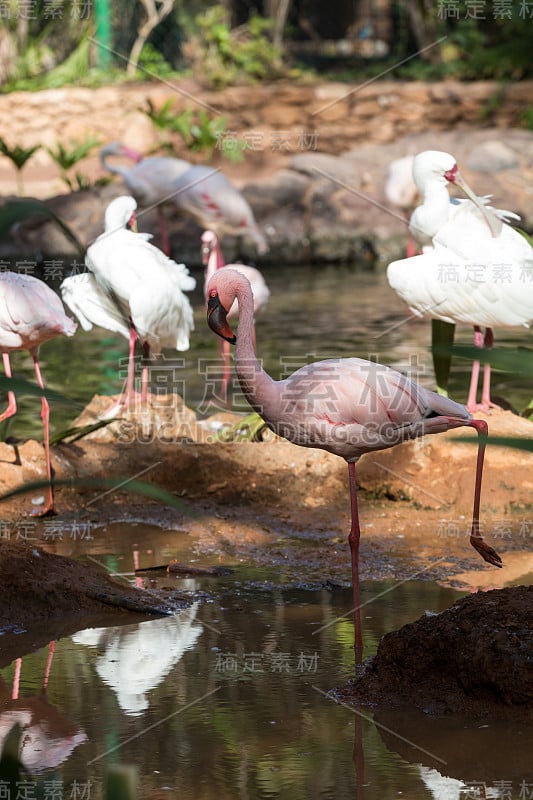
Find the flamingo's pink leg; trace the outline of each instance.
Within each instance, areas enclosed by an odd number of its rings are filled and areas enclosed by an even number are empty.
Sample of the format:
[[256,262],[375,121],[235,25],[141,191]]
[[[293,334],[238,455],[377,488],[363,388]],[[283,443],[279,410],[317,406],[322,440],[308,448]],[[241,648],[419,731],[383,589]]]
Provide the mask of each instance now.
[[348,462],[351,507],[351,528],[348,541],[350,546],[351,554],[352,578],[353,592],[355,639],[354,644],[354,648],[356,656],[356,664],[361,661],[363,646],[360,609],[359,588],[359,553],[360,529],[357,500],[357,492],[355,472],[355,464],[352,462]]
[[[9,390],[8,393],[8,406],[5,412],[0,415],[0,422],[12,416],[16,413],[17,408],[15,395],[13,391]],[[5,373],[8,378],[12,378],[9,355],[6,351],[2,355]]]
[[[42,407],[41,416],[43,421],[44,433],[44,440],[46,467],[49,486],[47,492],[48,497],[44,505],[35,510],[32,516],[42,516],[55,513],[54,509],[52,479],[52,475],[49,440],[49,421],[50,411],[49,404],[44,394],[42,397]],[[38,383],[41,389],[45,388],[40,369],[38,358],[38,350],[31,351],[36,375]]]
[[46,661],[45,672],[43,682],[43,688],[45,691],[48,685],[51,668],[54,655],[55,651],[55,641],[51,641],[49,644],[47,662]]
[[502,567],[502,560],[498,553],[483,540],[480,531],[479,517],[482,476],[486,442],[488,434],[488,424],[483,420],[472,420],[469,425],[475,428],[478,434],[478,450],[476,466],[475,488],[474,495],[473,515],[470,542],[475,549],[479,552],[483,559],[494,566]]

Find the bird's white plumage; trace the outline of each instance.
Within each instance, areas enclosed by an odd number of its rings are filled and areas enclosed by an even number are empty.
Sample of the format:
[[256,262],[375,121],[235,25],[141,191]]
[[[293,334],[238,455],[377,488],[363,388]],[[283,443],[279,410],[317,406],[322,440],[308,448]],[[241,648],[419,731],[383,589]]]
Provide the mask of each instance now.
[[95,326],[120,334],[128,340],[129,332],[127,321],[105,292],[101,289],[92,273],[88,272],[67,277],[60,286],[61,294],[64,302],[76,316],[84,331],[90,331]]
[[146,342],[156,355],[165,347],[186,350],[189,346],[189,334],[194,328],[192,307],[184,292],[194,290],[196,282],[184,264],[177,264],[148,242],[143,235],[124,229],[136,206],[132,197],[120,197],[112,202],[106,212],[106,229],[87,250],[86,265],[93,274],[99,286],[120,308],[125,318],[130,318],[142,341]]
[[404,157],[391,161],[388,167],[387,176],[384,189],[385,196],[390,203],[404,209],[412,209],[418,196],[418,190],[413,178],[413,156],[409,155]]
[[455,160],[451,154],[429,151],[415,156],[413,174],[424,200],[413,214],[410,226],[413,236],[426,245],[422,255],[393,262],[388,266],[387,275],[390,285],[405,301],[414,313],[452,323],[460,322],[486,327],[529,326],[533,321],[533,250],[523,236],[504,221],[517,216],[510,212],[489,207],[489,197],[477,198],[482,209],[471,200],[463,200],[450,203],[444,172],[456,169]]

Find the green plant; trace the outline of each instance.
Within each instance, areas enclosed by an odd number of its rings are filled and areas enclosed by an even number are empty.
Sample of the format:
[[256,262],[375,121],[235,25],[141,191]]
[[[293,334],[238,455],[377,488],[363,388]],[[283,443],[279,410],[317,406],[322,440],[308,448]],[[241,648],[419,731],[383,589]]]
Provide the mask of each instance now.
[[0,152],[12,161],[17,171],[17,192],[20,197],[23,193],[22,170],[25,164],[38,149],[40,149],[41,145],[36,145],[28,148],[24,148],[20,146],[11,147],[6,143],[4,139],[0,137]]
[[75,234],[68,225],[43,202],[32,198],[23,198],[7,202],[0,207],[0,238],[8,236],[12,226],[25,220],[38,215],[44,216],[56,224],[62,231],[66,237],[76,248],[79,255],[83,258],[86,249]]
[[282,63],[281,50],[275,47],[267,34],[271,31],[273,23],[271,19],[266,19],[255,14],[251,16],[247,24],[235,29],[230,28],[227,10],[221,5],[214,5],[200,16],[196,17],[196,35],[192,36],[183,48],[185,56],[191,65],[196,78],[211,88],[221,88],[229,84],[244,80],[251,81],[279,77],[282,72]]
[[[212,117],[202,108],[193,110],[188,108],[180,112],[174,111],[174,104],[172,99],[167,100],[157,110],[148,98],[147,107],[143,110],[158,129],[179,135],[188,149],[194,152],[203,152],[209,159],[217,148],[228,160],[237,161],[242,160],[243,153],[247,146],[245,142],[232,139],[230,148],[225,138],[227,122],[225,117],[220,115]],[[171,147],[171,142],[162,143],[163,147]]]
[[87,157],[95,147],[99,145],[98,139],[89,135],[83,142],[71,140],[69,149],[59,142],[54,149],[46,147],[46,150],[61,170],[61,178],[67,185],[71,191],[88,188],[91,185],[87,178],[77,171],[72,179],[67,175],[68,171],[80,161]]

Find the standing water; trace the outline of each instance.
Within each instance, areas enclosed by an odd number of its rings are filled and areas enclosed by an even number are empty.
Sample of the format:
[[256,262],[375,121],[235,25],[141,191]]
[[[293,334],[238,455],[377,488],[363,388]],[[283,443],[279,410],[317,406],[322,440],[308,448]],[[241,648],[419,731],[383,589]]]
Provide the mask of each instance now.
[[[102,628],[89,628],[57,641],[45,696],[42,692],[48,649],[32,652],[1,670],[0,737],[17,720],[23,725],[23,757],[31,772],[25,797],[100,798],[106,766],[117,763],[137,765],[141,797],[211,800],[270,798],[336,798],[397,798],[449,800],[488,797],[522,800],[533,796],[532,725],[457,718],[433,718],[420,711],[394,712],[388,709],[350,708],[337,704],[329,693],[353,676],[351,591],[342,589],[307,591],[280,588],[280,574],[238,564],[231,577],[190,581],[165,575],[160,584],[208,594],[179,615]],[[257,322],[258,349],[268,371],[276,377],[314,359],[339,355],[369,357],[400,368],[425,385],[433,385],[429,348],[430,322],[408,320],[408,310],[387,285],[385,275],[340,267],[289,267],[264,271],[272,292],[268,309]],[[110,394],[120,391],[119,364],[125,373],[126,341],[100,330],[50,342],[42,350],[44,376],[49,386],[78,401],[79,408],[53,406],[52,419],[56,431],[67,426],[95,392]],[[363,583],[365,656],[374,654],[381,635],[421,616],[447,608],[461,595],[427,582]],[[195,558],[181,534],[128,523],[99,530],[94,539],[75,542],[75,557],[94,556],[112,572],[132,573],[136,551],[142,566]],[[200,272],[196,274],[199,285],[194,295],[196,326],[188,353],[168,355],[158,366],[157,385],[168,381],[200,415],[217,409],[209,405],[205,381],[217,372],[217,343],[205,323]],[[531,399],[527,381],[501,374],[494,378],[494,392],[521,408]],[[35,400],[25,399],[11,425],[16,436],[41,435]],[[466,398],[469,364],[457,361],[452,368],[451,395],[463,402]],[[527,344],[527,331],[496,331],[500,345]],[[32,380],[31,361],[21,353],[13,358],[16,373]],[[471,342],[470,329],[459,328],[459,341]],[[26,651],[33,632],[20,633]],[[20,667],[19,691],[12,688]]]

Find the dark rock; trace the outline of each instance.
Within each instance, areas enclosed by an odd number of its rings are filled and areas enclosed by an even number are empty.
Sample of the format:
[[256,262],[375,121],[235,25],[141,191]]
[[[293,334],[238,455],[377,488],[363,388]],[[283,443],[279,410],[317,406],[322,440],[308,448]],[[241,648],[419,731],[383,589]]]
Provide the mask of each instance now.
[[416,706],[428,713],[468,713],[476,716],[519,714],[529,717],[533,716],[533,585],[482,592],[463,598],[441,614],[424,617],[382,637],[376,656],[366,665],[362,675],[340,694],[354,703],[367,703],[390,707]]

